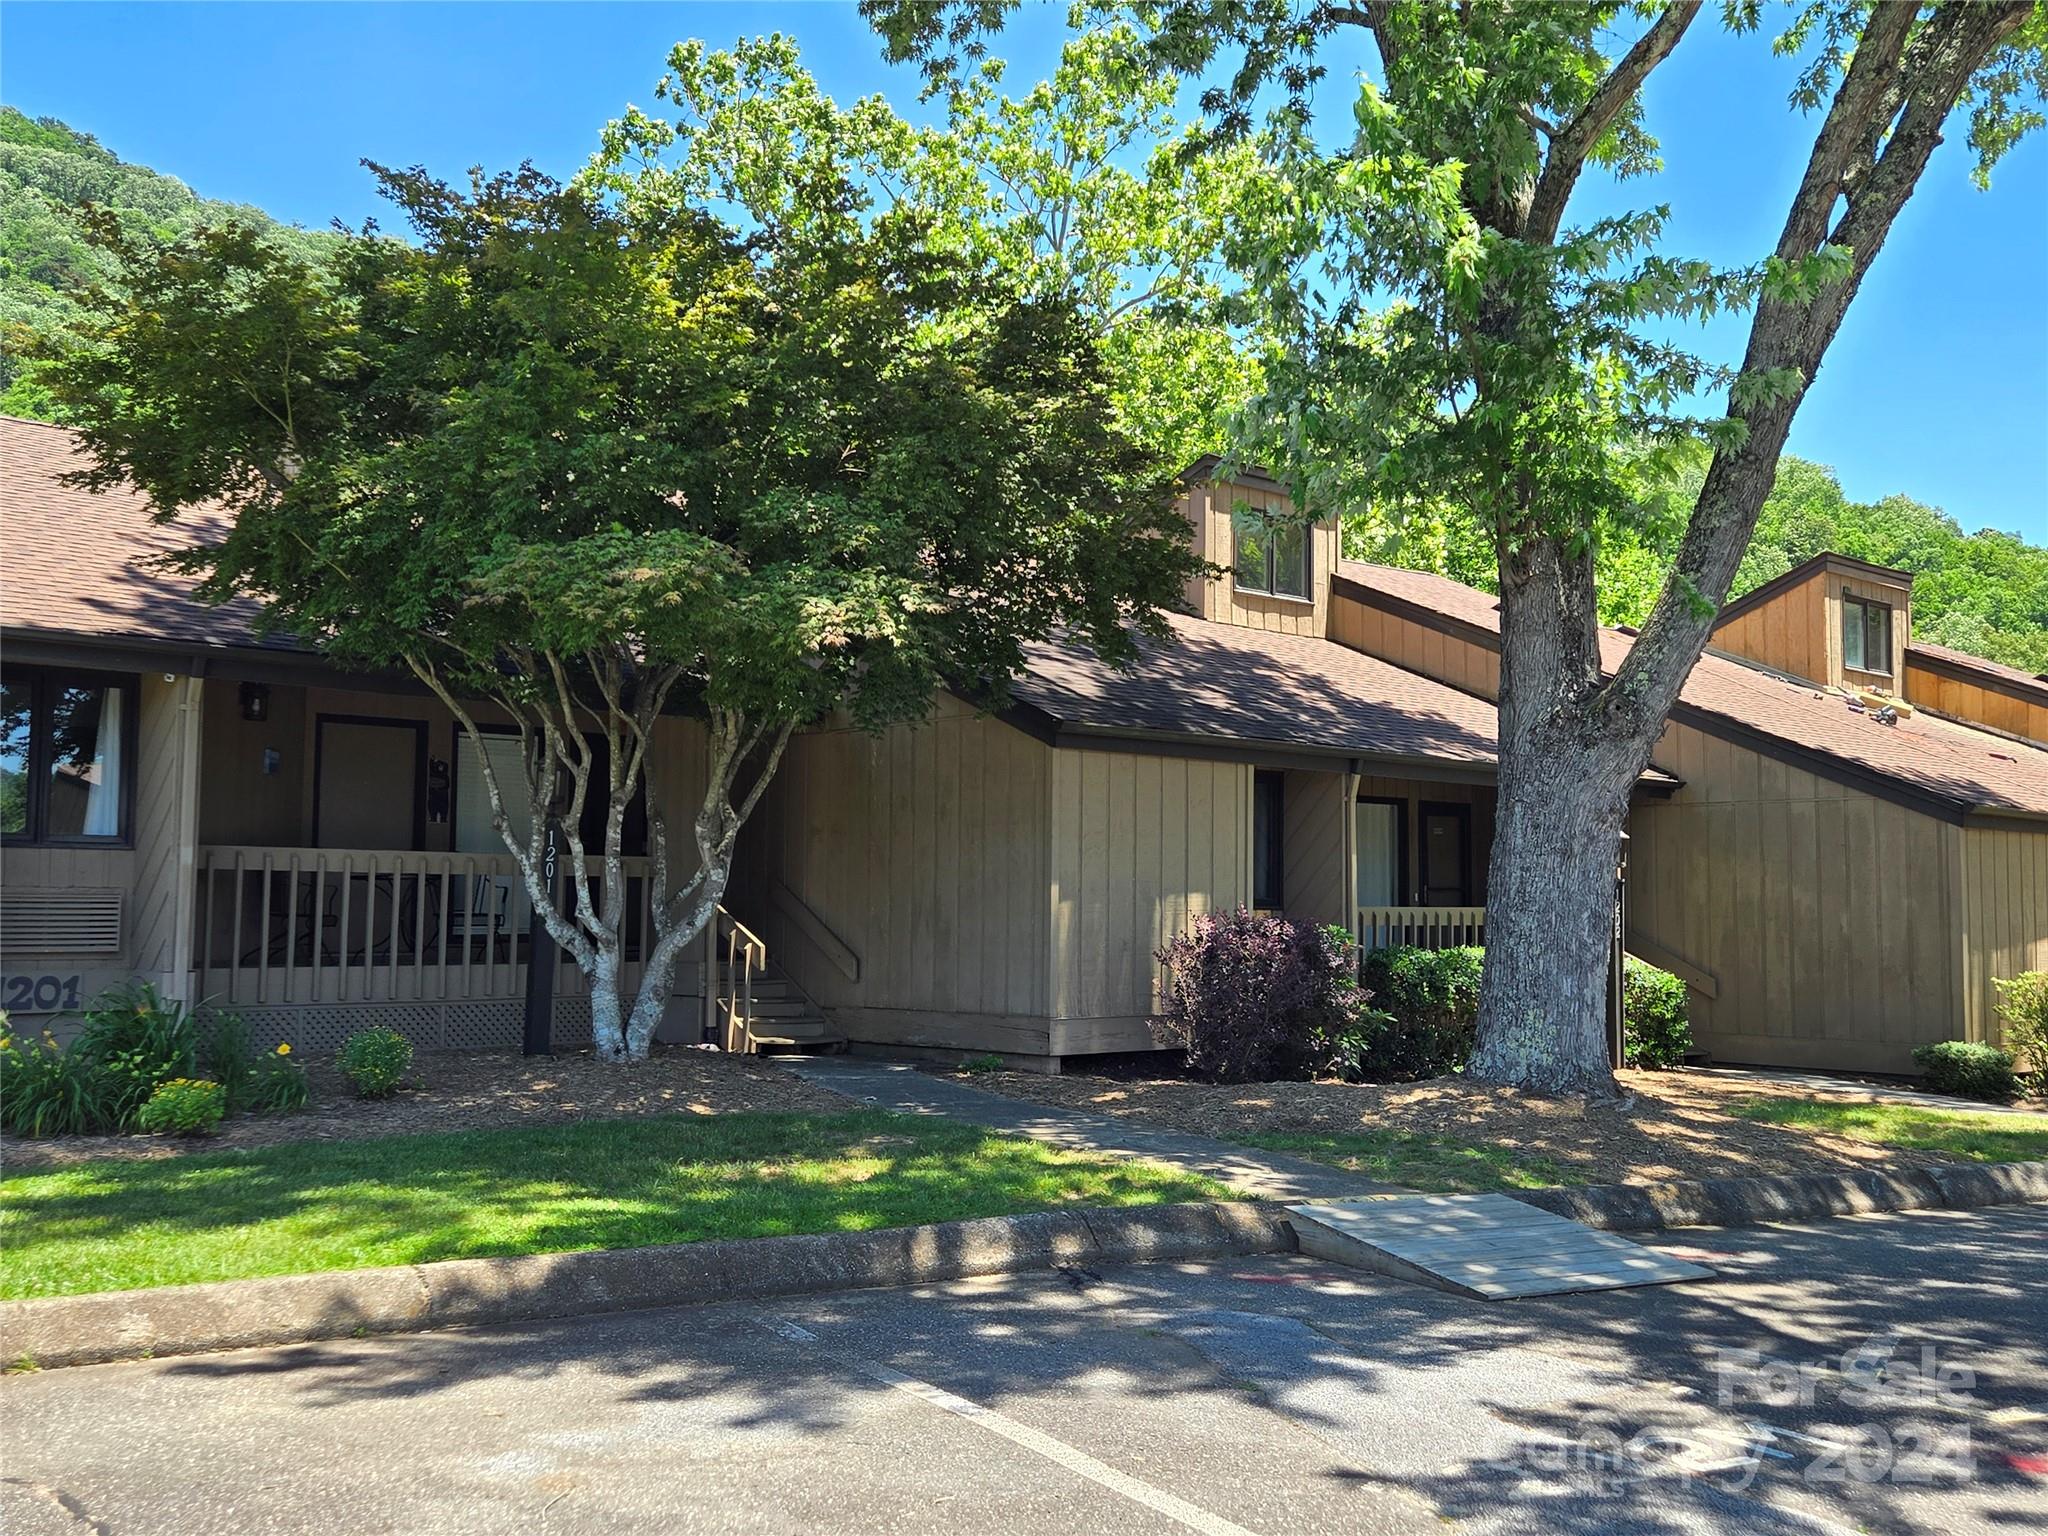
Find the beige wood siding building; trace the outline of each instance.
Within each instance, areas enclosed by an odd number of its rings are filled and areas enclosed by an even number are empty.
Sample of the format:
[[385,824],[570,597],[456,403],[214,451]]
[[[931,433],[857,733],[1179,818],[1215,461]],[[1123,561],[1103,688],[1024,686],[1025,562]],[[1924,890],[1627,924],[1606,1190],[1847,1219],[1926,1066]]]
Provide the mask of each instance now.
[[[2048,815],[1976,801],[2024,791],[2048,766],[2042,754],[1936,720],[1891,729],[1848,711],[1844,699],[1706,657],[1653,754],[1654,764],[1684,783],[1669,797],[1639,795],[1630,814],[1629,940],[1632,951],[1687,978],[1695,1036],[1718,1060],[1907,1073],[1914,1046],[1941,1038],[1999,1039],[1992,979],[2048,966]],[[1333,592],[1332,637],[1490,698],[1498,684],[1498,619],[1493,599],[1437,577],[1346,565]],[[1840,669],[1838,628],[1843,593],[1886,595],[1908,612],[1907,577],[1823,558],[1715,633],[1717,649],[1739,640],[1754,661],[1784,673],[1808,666],[1859,687],[1862,675]],[[1991,790],[1948,793],[1942,778],[1972,763],[1994,781]],[[1932,768],[1912,777],[1914,731]],[[1904,629],[1895,634],[1894,669],[1906,670]],[[1829,737],[1874,759],[1820,749]],[[1626,636],[1609,636],[1610,665],[1626,649]]]
[[[870,736],[832,720],[800,733],[740,842],[720,932],[761,934],[772,973],[860,1047],[965,1054],[996,1050],[1022,1064],[1151,1047],[1161,979],[1155,951],[1203,913],[1244,905],[1354,928],[1364,943],[1482,940],[1492,836],[1499,614],[1493,597],[1438,577],[1338,561],[1335,523],[1289,523],[1283,488],[1249,469],[1220,481],[1209,464],[1181,500],[1196,549],[1217,565],[1121,673],[1067,639],[1036,642],[997,714],[942,696],[925,721]],[[143,560],[171,540],[134,493],[66,485],[77,454],[66,430],[0,419],[0,508],[10,535],[3,670],[13,743],[0,763],[0,1007],[55,1020],[108,983],[135,977],[245,1013],[259,1037],[325,1050],[371,1022],[402,1028],[423,1046],[504,1047],[516,1041],[533,950],[525,894],[477,786],[507,747],[486,709],[475,741],[417,687],[338,673],[317,655],[259,632],[247,605],[211,609]],[[1734,606],[1688,683],[1633,803],[1630,947],[1687,979],[1699,1039],[1721,1059],[1902,1072],[1923,1040],[1996,1036],[1995,981],[2048,960],[2048,683],[1910,640],[1910,577],[1828,555]],[[664,719],[649,772],[667,796],[682,880],[706,767],[701,727]],[[671,982],[667,1038],[700,1039],[716,974],[703,945]],[[623,863],[628,981],[647,950],[655,874],[635,844]],[[1898,681],[1918,712],[1892,726],[1836,689]],[[555,980],[556,1039],[575,1043],[588,1012],[573,965]],[[101,699],[96,733],[54,728],[58,699]],[[1611,668],[1631,641],[1609,632],[1602,653]]]

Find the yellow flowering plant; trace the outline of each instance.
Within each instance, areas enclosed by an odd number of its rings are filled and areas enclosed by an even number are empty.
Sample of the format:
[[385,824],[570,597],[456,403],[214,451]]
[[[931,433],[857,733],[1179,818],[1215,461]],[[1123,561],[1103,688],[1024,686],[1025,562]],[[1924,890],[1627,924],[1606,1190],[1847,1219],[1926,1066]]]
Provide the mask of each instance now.
[[210,1135],[227,1114],[227,1094],[222,1084],[211,1080],[177,1077],[160,1084],[137,1113],[136,1122],[139,1129],[149,1134]]

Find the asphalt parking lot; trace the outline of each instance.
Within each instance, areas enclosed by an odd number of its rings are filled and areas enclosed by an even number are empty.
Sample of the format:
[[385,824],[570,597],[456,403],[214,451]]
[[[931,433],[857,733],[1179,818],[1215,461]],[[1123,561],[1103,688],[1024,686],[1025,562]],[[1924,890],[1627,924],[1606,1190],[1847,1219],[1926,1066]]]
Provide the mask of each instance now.
[[1802,1227],[1685,1231],[1663,1245],[1721,1271],[1711,1283],[1487,1305],[1294,1257],[1037,1274],[910,1291],[873,1291],[31,1373],[0,1382],[0,1521],[10,1536],[474,1532],[1145,1533],[1833,1531],[1999,1533],[2048,1527],[2048,1206],[1842,1219]]

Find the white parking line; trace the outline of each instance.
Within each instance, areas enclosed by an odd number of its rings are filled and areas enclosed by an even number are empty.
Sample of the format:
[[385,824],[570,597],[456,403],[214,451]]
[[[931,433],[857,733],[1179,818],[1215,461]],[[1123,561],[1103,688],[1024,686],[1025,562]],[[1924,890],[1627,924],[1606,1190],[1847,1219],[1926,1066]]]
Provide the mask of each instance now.
[[1125,1498],[1157,1512],[1205,1536],[1256,1536],[1253,1532],[1181,1498],[1120,1471],[1055,1438],[986,1407],[862,1357],[846,1354],[821,1344],[816,1335],[792,1322],[763,1318],[764,1327],[793,1343],[819,1346],[821,1352],[845,1366],[979,1426]]

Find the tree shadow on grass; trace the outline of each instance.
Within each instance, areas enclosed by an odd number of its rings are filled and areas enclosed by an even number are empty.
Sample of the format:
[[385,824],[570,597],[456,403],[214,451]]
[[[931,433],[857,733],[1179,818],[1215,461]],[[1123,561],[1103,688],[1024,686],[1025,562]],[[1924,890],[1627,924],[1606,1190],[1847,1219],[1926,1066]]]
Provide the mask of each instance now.
[[869,1230],[1076,1205],[1151,1203],[1206,1198],[1212,1187],[1158,1166],[1078,1155],[952,1123],[863,1111],[837,1116],[757,1115],[635,1120],[277,1148],[165,1161],[94,1163],[8,1181],[10,1239],[0,1265],[12,1293],[48,1294],[462,1258],[617,1248],[784,1234]]

